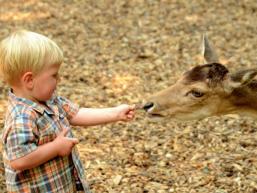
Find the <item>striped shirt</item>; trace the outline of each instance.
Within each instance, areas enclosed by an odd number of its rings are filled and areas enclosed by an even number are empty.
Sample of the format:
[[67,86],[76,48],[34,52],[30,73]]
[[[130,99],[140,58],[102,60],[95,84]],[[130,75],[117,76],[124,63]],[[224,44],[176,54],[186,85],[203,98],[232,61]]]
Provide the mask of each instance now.
[[[73,104],[68,100],[62,97],[55,96],[46,102],[46,106],[39,105],[39,104],[27,99],[16,97],[11,91],[9,94],[8,108],[6,114],[5,124],[2,136],[3,147],[4,147],[3,153],[5,168],[6,183],[8,192],[19,193],[23,192],[26,193],[72,193],[77,191],[77,187],[81,187],[83,192],[89,193],[90,191],[85,179],[84,169],[80,160],[76,147],[73,148],[72,153],[68,156],[58,156],[37,167],[21,171],[12,169],[9,164],[9,160],[14,160],[22,157],[34,151],[39,146],[52,141],[56,138],[58,133],[65,128],[70,128],[69,120],[78,112],[78,106]],[[66,137],[73,137],[71,130],[70,130]]]

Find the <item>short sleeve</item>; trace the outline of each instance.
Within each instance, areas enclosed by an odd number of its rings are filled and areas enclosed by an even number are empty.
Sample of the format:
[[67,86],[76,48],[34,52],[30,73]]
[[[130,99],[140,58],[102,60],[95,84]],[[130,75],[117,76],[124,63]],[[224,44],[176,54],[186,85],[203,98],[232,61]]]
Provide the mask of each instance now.
[[32,118],[27,114],[22,114],[15,118],[9,125],[9,131],[7,135],[6,134],[5,145],[5,150],[8,160],[13,160],[24,156],[34,151],[37,147],[37,142],[36,137],[33,131],[36,129],[36,125]]
[[78,105],[73,103],[69,100],[63,97],[59,96],[57,98],[57,104],[65,111],[67,119],[69,120],[77,114],[79,110],[79,106]]

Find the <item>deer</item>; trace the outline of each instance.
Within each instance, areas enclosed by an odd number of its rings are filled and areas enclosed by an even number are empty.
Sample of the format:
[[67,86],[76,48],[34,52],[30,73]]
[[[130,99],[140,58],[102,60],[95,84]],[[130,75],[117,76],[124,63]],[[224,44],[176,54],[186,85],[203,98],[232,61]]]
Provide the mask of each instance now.
[[208,117],[234,114],[253,117],[253,118],[257,118],[257,81],[254,79],[257,74],[257,69],[243,69],[233,73],[232,74],[225,65],[221,64],[217,53],[213,46],[209,41],[206,35],[203,35],[202,44],[202,55],[206,64],[198,65],[187,71],[172,85],[165,89],[151,95],[142,106],[146,113],[147,117],[153,120],[159,120],[165,118],[183,120],[200,120]]

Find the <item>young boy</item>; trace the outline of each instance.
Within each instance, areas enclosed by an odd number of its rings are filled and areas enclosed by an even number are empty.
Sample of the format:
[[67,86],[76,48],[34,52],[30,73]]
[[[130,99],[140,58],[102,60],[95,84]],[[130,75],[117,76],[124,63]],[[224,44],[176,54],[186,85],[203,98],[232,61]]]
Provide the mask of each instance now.
[[60,96],[56,96],[54,92],[56,89],[59,78],[58,71],[63,60],[63,56],[62,52],[55,42],[42,35],[28,31],[22,30],[13,33],[0,43],[0,72],[5,82],[10,86],[9,99],[2,139],[4,149],[3,156],[5,165],[6,183],[8,192],[21,192],[28,193],[32,192],[49,193],[71,193],[79,191],[90,192],[89,188],[85,180],[84,170],[77,151],[74,147],[78,142],[71,132],[71,125],[84,126],[102,124],[117,121],[128,121],[133,119],[134,115],[134,106],[122,105],[116,107],[110,108],[95,109],[91,108],[79,108],[68,100]]

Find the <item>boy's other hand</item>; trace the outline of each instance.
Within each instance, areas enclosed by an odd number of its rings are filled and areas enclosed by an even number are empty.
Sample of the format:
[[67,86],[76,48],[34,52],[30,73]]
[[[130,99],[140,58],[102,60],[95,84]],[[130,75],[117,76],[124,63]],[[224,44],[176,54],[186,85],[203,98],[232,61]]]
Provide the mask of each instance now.
[[133,119],[135,115],[135,105],[131,105],[124,104],[120,105],[116,107],[117,111],[117,114],[118,120],[125,121],[129,121]]
[[80,141],[76,138],[72,138],[66,137],[66,136],[69,131],[69,129],[63,129],[57,136],[55,140],[53,142],[55,145],[57,153],[60,156],[66,156],[70,154],[74,145],[75,145]]

